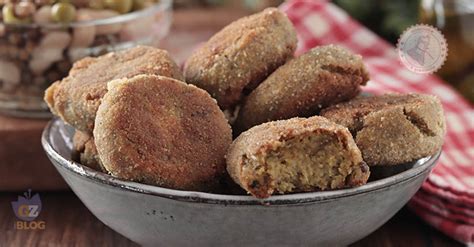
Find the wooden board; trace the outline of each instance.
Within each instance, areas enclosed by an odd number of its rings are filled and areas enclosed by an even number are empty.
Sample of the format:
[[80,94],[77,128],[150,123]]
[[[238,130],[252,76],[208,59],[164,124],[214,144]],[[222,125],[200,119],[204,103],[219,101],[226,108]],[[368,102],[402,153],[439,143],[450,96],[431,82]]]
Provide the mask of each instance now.
[[42,131],[48,120],[27,119],[7,117],[0,115],[0,191],[11,191],[24,190],[31,188],[38,190],[51,190],[66,189],[67,186],[48,159],[43,150],[40,139]]

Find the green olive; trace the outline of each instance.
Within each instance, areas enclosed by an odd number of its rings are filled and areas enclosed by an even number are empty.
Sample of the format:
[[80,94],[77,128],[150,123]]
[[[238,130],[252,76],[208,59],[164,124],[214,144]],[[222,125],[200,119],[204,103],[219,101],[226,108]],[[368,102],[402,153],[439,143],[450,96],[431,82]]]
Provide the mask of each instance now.
[[160,2],[158,1],[160,0],[134,0],[133,6],[133,10],[139,10],[147,8]]
[[148,0],[133,0],[133,10],[140,10],[145,8],[149,2]]
[[59,2],[55,4],[54,4],[51,9],[52,19],[57,22],[67,23],[72,21],[75,19],[76,13],[76,8],[71,3],[63,2]]
[[54,3],[56,1],[54,0],[34,0],[34,2],[37,6],[38,7],[46,5],[50,5]]
[[10,4],[6,4],[8,5],[3,6],[2,10],[2,14],[4,23],[11,24],[22,24],[29,23],[30,19],[29,18],[21,19],[15,16],[14,11],[14,6]]
[[114,10],[122,14],[123,14],[127,13],[131,11],[133,6],[133,0],[105,0],[105,4],[107,8]]
[[90,0],[88,4],[90,8],[95,9],[103,9],[104,7],[104,1],[102,0]]

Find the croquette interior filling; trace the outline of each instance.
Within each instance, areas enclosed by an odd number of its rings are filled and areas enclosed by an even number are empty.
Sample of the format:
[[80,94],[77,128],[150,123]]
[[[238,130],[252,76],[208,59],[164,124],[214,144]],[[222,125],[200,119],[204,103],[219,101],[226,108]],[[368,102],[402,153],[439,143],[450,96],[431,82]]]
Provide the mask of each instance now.
[[344,148],[341,143],[336,140],[335,137],[328,134],[309,135],[299,136],[285,141],[277,148],[267,153],[266,157],[261,157],[266,165],[258,167],[260,170],[260,175],[264,175],[266,181],[258,181],[260,182],[269,183],[267,188],[273,188],[276,193],[284,193],[296,191],[305,191],[335,189],[344,187],[349,176],[352,172],[353,165],[351,160],[349,151]]

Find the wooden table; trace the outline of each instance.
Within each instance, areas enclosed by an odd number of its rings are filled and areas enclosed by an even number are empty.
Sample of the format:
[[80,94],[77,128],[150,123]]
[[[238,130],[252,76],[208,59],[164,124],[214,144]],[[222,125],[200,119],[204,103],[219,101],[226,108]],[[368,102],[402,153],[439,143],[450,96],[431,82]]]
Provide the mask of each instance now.
[[[71,192],[40,192],[43,208],[37,220],[46,222],[46,230],[14,230],[14,223],[17,219],[14,214],[10,203],[16,199],[19,193],[0,193],[0,246],[111,246],[115,247],[124,246],[138,246],[129,240],[110,229],[93,216],[76,196]],[[407,209],[402,209],[398,214],[382,227],[367,237],[352,246],[424,246],[428,247],[455,246],[463,246],[449,238],[423,222]]]

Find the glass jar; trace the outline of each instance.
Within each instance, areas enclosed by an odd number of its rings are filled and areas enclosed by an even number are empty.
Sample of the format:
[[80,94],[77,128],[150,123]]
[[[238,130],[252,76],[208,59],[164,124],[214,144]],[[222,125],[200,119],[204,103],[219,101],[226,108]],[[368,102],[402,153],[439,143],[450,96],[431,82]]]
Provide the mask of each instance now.
[[469,100],[474,103],[474,1],[470,0],[421,0],[420,21],[423,23],[432,25],[440,29],[446,38],[448,45],[448,55],[447,60],[438,72],[441,77],[454,86]]
[[[52,22],[44,23],[31,22],[30,24],[19,23],[9,24],[0,21],[0,112],[23,117],[49,117],[49,112],[43,99],[44,91],[51,83],[66,76],[73,63],[79,59],[88,56],[96,56],[141,44],[148,45],[155,45],[169,32],[172,16],[172,0],[160,0],[159,2],[144,9],[121,15],[112,11],[90,9],[86,8],[77,10],[76,19],[82,20],[66,24],[61,24]],[[37,9],[35,14],[42,9]]]

